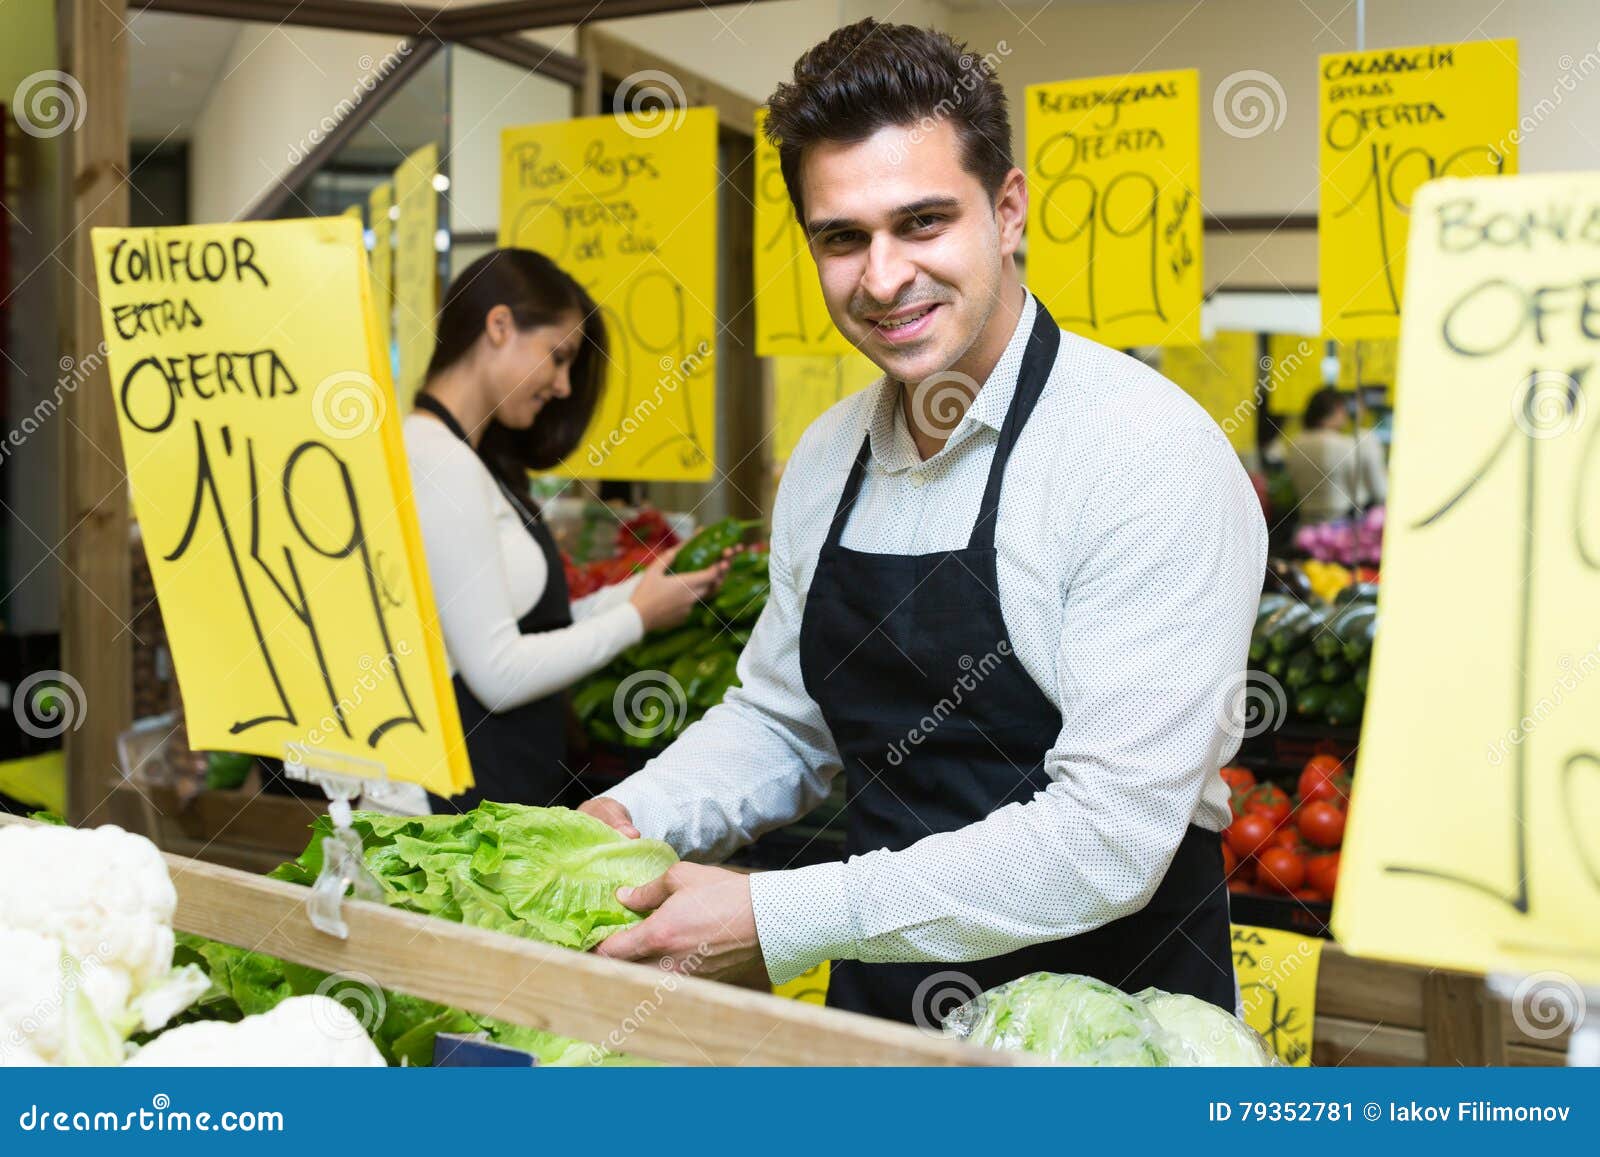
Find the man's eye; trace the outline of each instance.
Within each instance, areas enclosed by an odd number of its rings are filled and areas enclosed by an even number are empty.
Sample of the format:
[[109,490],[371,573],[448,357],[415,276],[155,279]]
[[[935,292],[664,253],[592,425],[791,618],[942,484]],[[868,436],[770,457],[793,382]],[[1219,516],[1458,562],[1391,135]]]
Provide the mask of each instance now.
[[917,216],[909,217],[909,225],[912,230],[919,230],[929,228],[941,223],[945,219],[937,215]]
[[830,246],[841,246],[855,243],[859,238],[860,234],[855,231],[841,231],[825,235],[823,243]]

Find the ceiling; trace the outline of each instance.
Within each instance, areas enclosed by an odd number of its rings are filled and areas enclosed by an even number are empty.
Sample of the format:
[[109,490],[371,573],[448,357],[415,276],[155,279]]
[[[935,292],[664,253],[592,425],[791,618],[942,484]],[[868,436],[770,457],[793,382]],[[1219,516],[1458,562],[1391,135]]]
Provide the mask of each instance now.
[[127,22],[130,97],[130,140],[137,144],[153,144],[169,137],[173,141],[186,140],[242,26],[238,22],[136,11]]

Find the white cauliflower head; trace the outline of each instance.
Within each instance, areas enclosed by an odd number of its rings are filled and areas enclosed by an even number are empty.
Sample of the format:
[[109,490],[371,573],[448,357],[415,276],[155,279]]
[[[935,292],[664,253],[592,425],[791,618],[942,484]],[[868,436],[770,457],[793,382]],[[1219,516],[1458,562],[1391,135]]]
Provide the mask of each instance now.
[[207,980],[199,969],[172,970],[174,939],[171,923],[177,899],[161,855],[150,841],[111,825],[88,831],[56,826],[8,826],[0,829],[0,954],[0,1052],[30,1053],[51,1064],[119,1064],[127,1036],[140,1026],[148,1031],[159,1027],[206,990]]
[[127,1064],[142,1067],[384,1067],[384,1059],[356,1017],[340,1002],[318,994],[288,998],[268,1012],[234,1023],[200,1022],[169,1029],[136,1053]]

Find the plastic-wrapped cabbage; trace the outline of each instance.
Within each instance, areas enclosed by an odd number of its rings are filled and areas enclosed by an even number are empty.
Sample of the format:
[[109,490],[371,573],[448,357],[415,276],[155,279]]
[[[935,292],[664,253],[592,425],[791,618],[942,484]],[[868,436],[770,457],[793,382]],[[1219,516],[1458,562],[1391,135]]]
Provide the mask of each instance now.
[[1109,984],[1084,975],[1037,972],[991,989],[951,1012],[942,1023],[945,1033],[981,1047],[1025,1051],[1067,1064],[1090,1066],[1154,1067],[1168,1065],[1177,1043],[1142,1003]]
[[1188,1067],[1262,1067],[1280,1064],[1259,1034],[1235,1016],[1211,1003],[1189,995],[1170,993],[1154,988],[1147,988],[1136,995],[1155,1018],[1176,1040],[1177,1046],[1171,1055],[1172,1065]]

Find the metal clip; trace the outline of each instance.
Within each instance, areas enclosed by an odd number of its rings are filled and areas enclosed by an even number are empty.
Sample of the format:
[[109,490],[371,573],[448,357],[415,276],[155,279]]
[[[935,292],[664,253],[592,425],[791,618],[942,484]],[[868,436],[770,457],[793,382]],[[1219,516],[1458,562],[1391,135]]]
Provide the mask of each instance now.
[[382,899],[382,889],[364,865],[362,841],[351,825],[351,805],[373,781],[387,781],[386,768],[380,763],[292,743],[287,746],[283,763],[285,777],[321,786],[328,799],[333,832],[322,840],[322,865],[307,901],[308,918],[316,929],[340,939],[348,938],[348,926],[342,915],[342,903],[347,891],[352,890],[358,898],[377,901]]

